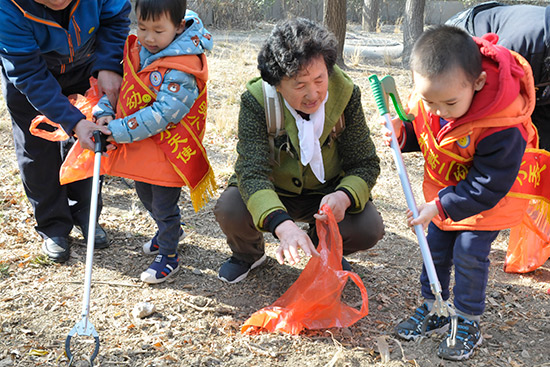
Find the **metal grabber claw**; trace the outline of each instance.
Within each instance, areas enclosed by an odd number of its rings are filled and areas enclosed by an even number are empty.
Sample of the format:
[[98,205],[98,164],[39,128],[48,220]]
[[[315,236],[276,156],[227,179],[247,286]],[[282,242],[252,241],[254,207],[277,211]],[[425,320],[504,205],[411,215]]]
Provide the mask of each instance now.
[[90,212],[88,229],[86,262],[84,286],[84,293],[82,305],[82,318],[69,332],[65,342],[65,351],[69,361],[69,366],[72,365],[74,357],[70,350],[71,344],[71,340],[74,335],[87,336],[92,336],[95,341],[95,347],[93,353],[88,359],[90,366],[93,366],[93,361],[96,357],[98,353],[100,343],[98,334],[94,327],[88,319],[90,299],[91,281],[95,235],[99,190],[100,174],[101,156],[106,144],[105,136],[102,136],[97,129],[93,134],[95,143],[94,150],[94,164]]

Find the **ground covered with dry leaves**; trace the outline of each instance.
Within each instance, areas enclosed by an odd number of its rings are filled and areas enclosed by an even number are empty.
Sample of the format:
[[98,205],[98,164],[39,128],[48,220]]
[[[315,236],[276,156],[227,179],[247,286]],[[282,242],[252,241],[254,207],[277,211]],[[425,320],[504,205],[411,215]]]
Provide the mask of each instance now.
[[[136,196],[132,182],[107,176],[103,188],[104,208],[99,221],[110,234],[111,247],[95,252],[89,316],[99,335],[101,344],[95,366],[455,366],[459,363],[440,360],[435,353],[441,337],[428,338],[416,343],[397,340],[393,330],[397,322],[411,314],[420,301],[418,280],[421,266],[421,256],[415,236],[404,225],[406,205],[389,149],[381,144],[379,120],[366,78],[371,74],[394,75],[403,97],[411,83],[408,73],[401,69],[398,60],[383,59],[365,60],[357,53],[346,57],[347,71],[362,89],[364,107],[382,162],[382,173],[373,192],[374,200],[386,223],[386,236],[373,250],[348,257],[353,269],[362,279],[368,290],[370,314],[349,328],[309,331],[297,336],[278,334],[241,335],[240,327],[253,312],[271,304],[292,285],[305,265],[304,261],[295,266],[280,265],[274,260],[275,240],[268,236],[268,261],[239,284],[229,285],[217,280],[218,267],[230,254],[223,235],[215,222],[212,210],[216,197],[200,212],[194,213],[185,188],[181,205],[188,235],[179,248],[183,269],[165,284],[153,286],[142,284],[138,277],[153,259],[141,253],[141,245],[155,234],[155,226]],[[34,230],[32,211],[23,191],[14,159],[9,122],[2,110],[0,141],[0,366],[47,366],[68,365],[63,346],[69,331],[81,317],[86,248],[82,236],[71,234],[72,252],[69,262],[61,265],[48,262],[40,252],[41,240]],[[530,274],[506,274],[502,271],[508,236],[503,231],[493,246],[487,297],[487,309],[482,321],[483,343],[472,359],[461,363],[466,366],[550,367],[550,262]],[[220,193],[226,185],[235,157],[235,130],[239,97],[247,80],[256,74],[255,61],[260,36],[270,28],[266,25],[252,36],[248,33],[233,35],[214,31],[216,47],[210,55],[209,124],[205,144],[216,173]],[[417,155],[408,155],[405,160],[419,201],[422,159]],[[74,365],[88,365],[80,358],[90,355],[93,344],[90,339],[76,336],[72,341],[78,355]],[[133,309],[144,302],[154,305],[155,311],[146,318],[135,317]],[[345,291],[345,301],[354,306],[360,305],[360,294],[351,284]],[[391,29],[387,33],[367,35],[363,37],[400,39]]]

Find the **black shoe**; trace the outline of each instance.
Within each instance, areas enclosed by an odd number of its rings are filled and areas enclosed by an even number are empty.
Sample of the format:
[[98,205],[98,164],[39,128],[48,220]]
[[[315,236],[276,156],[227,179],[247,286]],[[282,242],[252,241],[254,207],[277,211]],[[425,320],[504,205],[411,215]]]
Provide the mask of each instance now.
[[[103,249],[109,247],[110,243],[106,232],[97,222],[96,225],[94,240],[94,249]],[[80,226],[81,225],[76,225],[77,230],[82,234],[86,243],[88,239],[88,224],[87,224]]]
[[43,251],[52,261],[60,263],[66,262],[70,256],[70,247],[66,237],[54,237],[50,238],[45,238],[42,248]]
[[229,283],[236,283],[241,281],[246,278],[249,272],[253,269],[261,265],[267,259],[265,254],[259,259],[252,264],[244,261],[239,260],[234,257],[229,258],[226,262],[223,263],[219,271],[218,278],[223,281]]
[[342,258],[342,262],[341,260],[342,268],[345,271],[352,271],[352,269],[350,264],[343,256]]

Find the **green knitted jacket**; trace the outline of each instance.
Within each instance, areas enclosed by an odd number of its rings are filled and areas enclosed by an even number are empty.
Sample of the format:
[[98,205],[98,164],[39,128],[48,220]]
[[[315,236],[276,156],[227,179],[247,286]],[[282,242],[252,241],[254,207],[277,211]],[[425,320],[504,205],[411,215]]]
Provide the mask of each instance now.
[[[264,106],[264,101],[260,78],[253,79],[247,85],[247,90],[242,95],[238,126],[237,160],[235,166],[235,173],[230,180],[229,185],[237,185],[258,230],[265,230],[262,226],[267,215],[278,209],[286,210],[280,200],[278,195],[293,196],[315,194],[329,194],[342,186],[352,194],[356,205],[349,212],[361,212],[370,197],[370,193],[380,172],[379,161],[362,109],[360,90],[343,71],[336,67],[329,79],[329,97],[325,106],[325,127],[320,139],[325,173],[325,183],[320,183],[314,175],[309,165],[305,167],[301,164],[297,129],[295,121],[288,109],[284,106],[285,127],[286,135],[274,138],[279,164],[270,165],[270,152]],[[343,112],[345,120],[345,128],[336,140],[332,141],[329,134]]]

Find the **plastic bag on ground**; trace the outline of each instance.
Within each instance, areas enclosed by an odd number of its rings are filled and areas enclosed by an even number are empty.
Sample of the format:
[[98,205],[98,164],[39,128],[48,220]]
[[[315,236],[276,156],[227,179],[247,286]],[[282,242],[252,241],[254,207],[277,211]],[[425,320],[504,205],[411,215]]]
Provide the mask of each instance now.
[[[318,250],[321,256],[311,258],[299,277],[296,281],[275,303],[256,312],[245,322],[241,329],[241,333],[255,333],[263,331],[273,332],[280,331],[296,335],[305,329],[322,329],[336,327],[347,327],[353,324],[368,314],[368,298],[366,289],[360,277],[355,273],[342,270],[342,241],[336,221],[329,207],[325,205],[320,209],[325,212],[329,218],[328,224],[317,220],[316,225],[319,240]],[[362,298],[362,306],[359,310],[344,303],[341,299],[342,292],[349,278],[360,290]]]

